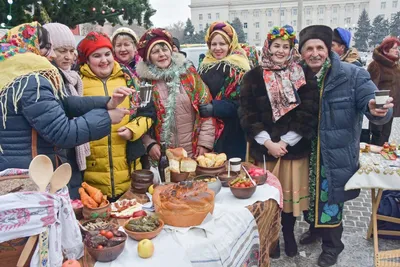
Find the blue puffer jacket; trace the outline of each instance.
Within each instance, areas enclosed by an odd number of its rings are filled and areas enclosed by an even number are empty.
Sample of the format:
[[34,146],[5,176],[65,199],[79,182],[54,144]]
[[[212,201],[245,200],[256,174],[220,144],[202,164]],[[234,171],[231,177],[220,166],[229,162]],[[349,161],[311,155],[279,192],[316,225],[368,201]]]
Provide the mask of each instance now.
[[[99,139],[110,133],[111,125],[111,120],[105,107],[109,98],[105,97],[66,97],[61,100],[56,99],[50,84],[44,77],[39,76],[40,88],[40,97],[38,98],[37,82],[34,76],[30,77],[21,97],[17,104],[17,112],[15,112],[13,101],[13,90],[8,90],[6,105],[7,109],[5,129],[1,123],[0,130],[0,143],[2,150],[0,154],[0,171],[9,168],[17,168],[28,169],[30,163],[32,159],[32,129],[35,129],[37,133],[37,153],[46,155],[52,159],[54,167],[56,163],[55,159],[57,154],[62,162],[66,162],[66,156],[65,149],[74,147],[93,140]],[[3,122],[4,113],[0,113],[0,122]],[[25,84],[27,78],[22,78],[22,84]],[[69,119],[75,117],[77,119]]]
[[374,99],[374,91],[378,89],[371,80],[367,71],[352,64],[341,62],[339,56],[335,53],[331,53],[332,66],[325,80],[321,106],[320,129],[319,133],[320,139],[322,160],[326,170],[326,174],[329,184],[329,202],[334,203],[343,202],[355,198],[359,195],[359,190],[344,191],[344,186],[359,168],[359,162],[360,136],[362,125],[362,114],[365,114],[372,123],[380,125],[389,121],[392,115],[392,110],[390,110],[385,117],[375,117],[370,114],[368,106],[370,99]]

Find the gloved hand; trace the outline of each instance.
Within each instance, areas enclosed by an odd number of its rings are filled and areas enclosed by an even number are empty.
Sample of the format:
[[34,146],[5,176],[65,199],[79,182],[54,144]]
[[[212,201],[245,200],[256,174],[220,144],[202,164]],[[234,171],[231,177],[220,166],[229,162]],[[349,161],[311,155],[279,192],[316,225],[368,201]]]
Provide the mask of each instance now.
[[209,104],[202,104],[199,106],[200,116],[203,117],[212,117],[213,115],[213,107],[212,103],[207,103]]

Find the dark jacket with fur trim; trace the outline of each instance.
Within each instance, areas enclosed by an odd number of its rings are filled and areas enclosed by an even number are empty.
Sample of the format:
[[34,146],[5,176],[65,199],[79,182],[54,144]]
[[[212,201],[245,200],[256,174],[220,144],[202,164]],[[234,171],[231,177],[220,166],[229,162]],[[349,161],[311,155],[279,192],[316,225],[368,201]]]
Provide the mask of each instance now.
[[394,98],[393,117],[400,117],[400,66],[399,61],[396,62],[391,60],[386,57],[376,48],[373,54],[373,61],[368,65],[368,71],[371,75],[371,79],[375,84],[379,90],[390,90],[390,96]]
[[274,123],[272,119],[272,111],[263,76],[263,70],[260,66],[245,74],[241,90],[240,105],[239,115],[240,121],[250,143],[250,154],[256,161],[262,161],[264,154],[268,160],[274,160],[276,159],[268,154],[268,150],[264,146],[257,143],[254,138],[262,131],[266,131],[270,134],[272,142],[279,142],[281,136],[290,131],[294,131],[303,137],[296,145],[287,147],[288,153],[282,159],[286,160],[303,158],[309,155],[311,147],[311,139],[315,137],[317,132],[319,99],[318,87],[316,81],[312,78],[302,87],[297,91],[301,100],[301,104]]

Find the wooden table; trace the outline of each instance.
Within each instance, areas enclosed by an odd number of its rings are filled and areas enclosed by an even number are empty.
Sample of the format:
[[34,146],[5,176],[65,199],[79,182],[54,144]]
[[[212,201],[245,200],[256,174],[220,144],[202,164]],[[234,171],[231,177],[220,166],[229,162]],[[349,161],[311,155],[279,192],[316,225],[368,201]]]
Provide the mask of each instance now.
[[367,234],[367,239],[373,238],[374,250],[374,263],[376,267],[400,267],[400,262],[390,260],[400,258],[400,249],[387,251],[379,251],[379,235],[385,235],[400,236],[400,231],[391,231],[377,230],[378,220],[400,224],[400,219],[377,214],[383,191],[386,190],[400,190],[400,168],[389,166],[395,162],[389,160],[385,160],[382,156],[378,154],[362,153],[360,156],[360,168],[347,183],[344,190],[357,189],[367,189],[371,190],[372,204],[372,210],[371,219]]

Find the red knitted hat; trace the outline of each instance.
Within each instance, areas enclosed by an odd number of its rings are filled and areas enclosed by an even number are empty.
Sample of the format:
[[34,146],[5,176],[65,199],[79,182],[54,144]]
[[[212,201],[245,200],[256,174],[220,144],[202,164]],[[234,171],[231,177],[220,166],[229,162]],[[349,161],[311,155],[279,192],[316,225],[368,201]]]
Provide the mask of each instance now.
[[91,32],[87,34],[87,35],[79,44],[77,48],[78,54],[79,55],[78,60],[78,64],[82,64],[87,62],[88,57],[96,50],[100,48],[106,47],[111,49],[112,50],[113,49],[111,41],[107,34],[98,32]]
[[172,35],[167,31],[165,29],[159,28],[155,28],[149,30],[145,32],[143,36],[140,38],[138,46],[138,54],[142,57],[145,62],[149,60],[150,51],[156,44],[163,43],[167,45],[172,52],[173,42]]

